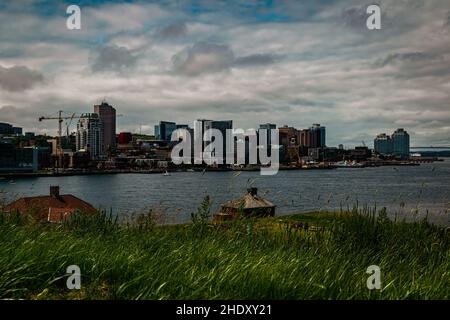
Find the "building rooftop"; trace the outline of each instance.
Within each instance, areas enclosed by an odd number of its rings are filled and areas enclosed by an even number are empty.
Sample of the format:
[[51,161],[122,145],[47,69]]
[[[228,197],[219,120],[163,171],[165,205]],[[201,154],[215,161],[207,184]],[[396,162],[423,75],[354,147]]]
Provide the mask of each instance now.
[[263,208],[271,208],[276,206],[271,202],[258,196],[257,193],[257,188],[249,188],[246,194],[240,198],[226,202],[222,206],[222,208],[248,209]]
[[92,205],[71,194],[59,195],[59,186],[50,186],[50,195],[44,196],[27,197],[21,198],[7,205],[7,206],[2,209],[7,212],[18,212],[22,214],[29,214],[39,220],[46,220],[52,222],[59,222],[64,220],[77,211],[89,214],[95,214],[97,211]]

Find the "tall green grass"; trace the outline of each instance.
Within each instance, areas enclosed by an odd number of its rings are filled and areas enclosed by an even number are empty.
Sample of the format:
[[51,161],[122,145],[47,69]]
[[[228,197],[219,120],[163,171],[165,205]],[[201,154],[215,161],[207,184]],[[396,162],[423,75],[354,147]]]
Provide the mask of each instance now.
[[[0,214],[0,298],[24,299],[450,299],[450,229],[431,225],[425,221],[410,223],[389,220],[384,210],[380,212],[354,209],[351,213],[319,214],[257,220],[244,220],[218,225],[210,224],[207,219],[207,206],[193,215],[194,224],[158,227],[150,217],[144,217],[135,223],[120,223],[108,214],[102,213],[95,216],[76,215],[64,224],[50,224],[31,222],[19,215]],[[82,275],[82,290],[66,289],[66,267],[73,264],[79,265]],[[368,265],[381,266],[382,290],[368,290],[366,285]],[[310,230],[290,228],[289,221],[310,221]]]

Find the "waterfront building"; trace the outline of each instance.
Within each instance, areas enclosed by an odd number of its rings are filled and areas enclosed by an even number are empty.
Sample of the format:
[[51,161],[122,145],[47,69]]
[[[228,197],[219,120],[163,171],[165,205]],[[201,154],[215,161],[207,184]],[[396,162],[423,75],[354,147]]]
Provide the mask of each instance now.
[[170,141],[171,139],[172,132],[176,130],[177,126],[175,122],[161,121],[160,121],[158,125],[155,125],[155,136],[156,140]]
[[299,143],[301,147],[305,147],[307,148],[311,146],[311,130],[309,129],[304,129],[300,130],[300,139]]
[[201,150],[195,150],[194,148],[194,159],[198,162],[200,162],[203,157],[203,152],[205,148],[207,145],[204,140],[203,138],[204,136],[204,132],[212,128],[212,120],[202,119],[198,119],[194,121],[194,134],[191,138],[195,145],[195,141],[200,141],[202,142],[202,146]]
[[[262,129],[266,130],[267,135],[267,139],[266,143],[268,151],[267,152],[268,156],[271,156],[271,150],[272,146],[271,142],[272,138],[272,134],[271,130],[277,129],[276,128],[276,124],[267,123],[265,124],[260,124],[259,127],[260,131]],[[259,140],[259,130],[258,132],[258,142]],[[262,142],[259,142],[259,144],[262,144]]]
[[325,127],[320,125],[321,124],[313,124],[313,126],[309,128],[310,132],[310,147],[315,148],[322,148],[326,146],[326,132]]
[[38,149],[35,147],[16,147],[13,143],[2,141],[0,141],[0,172],[37,172],[38,168]]
[[289,146],[294,146],[298,144],[297,141],[297,131],[294,127],[290,127],[286,125],[283,125],[285,126],[279,128],[278,127],[280,144],[282,145]]
[[[210,129],[215,129],[220,131],[223,137],[222,154],[223,159],[222,163],[226,164],[227,152],[231,152],[232,143],[235,141],[228,141],[227,136],[227,130],[233,129],[233,120],[218,120],[198,119],[194,121],[194,126],[193,131],[190,130],[188,131],[194,134],[191,134],[192,144],[194,145],[195,141],[201,141],[202,146],[201,150],[194,150],[194,161],[196,158],[198,162],[202,157],[203,152],[210,143],[212,137],[208,136],[205,136],[205,132],[206,132]],[[228,157],[233,157],[233,154],[229,154]],[[214,152],[210,156],[215,156]]]
[[407,158],[409,157],[410,149],[410,138],[408,133],[402,128],[398,128],[392,135],[393,154],[402,158]]
[[285,125],[282,127],[278,128],[279,136],[279,144],[282,148],[279,155],[280,162],[285,163],[291,163],[296,162],[297,164],[300,160],[299,145],[299,140],[301,136],[296,128]]
[[388,155],[392,154],[393,150],[393,146],[392,144],[391,137],[385,133],[378,134],[374,141],[374,148],[375,152],[384,155]]
[[103,101],[100,105],[94,105],[94,113],[97,114],[102,123],[103,128],[102,131],[102,154],[112,151],[116,150],[116,109],[111,106],[107,102]]
[[367,146],[356,146],[355,148],[350,150],[350,159],[358,161],[365,161],[371,157],[372,156],[371,151]]
[[0,123],[0,135],[8,135],[13,134],[13,126],[11,124],[7,123]]
[[82,114],[79,120],[77,125],[76,146],[76,151],[88,151],[92,159],[99,159],[104,157],[103,128],[103,123],[99,117],[99,115],[95,113],[89,113],[87,114]]
[[231,120],[223,120],[219,121],[212,121],[212,128],[218,130],[222,133],[223,141],[222,151],[223,155],[223,159],[222,163],[225,164],[226,162],[227,152],[230,152],[229,156],[234,158],[234,154],[231,154],[231,149],[230,147],[227,147],[227,143],[231,145],[234,141],[228,141],[227,138],[227,130],[229,130],[233,129],[233,121]]
[[409,158],[410,148],[410,139],[409,134],[403,128],[399,128],[390,136],[384,133],[377,135],[374,141],[374,150],[378,153],[384,155],[394,155],[398,157],[405,158]]

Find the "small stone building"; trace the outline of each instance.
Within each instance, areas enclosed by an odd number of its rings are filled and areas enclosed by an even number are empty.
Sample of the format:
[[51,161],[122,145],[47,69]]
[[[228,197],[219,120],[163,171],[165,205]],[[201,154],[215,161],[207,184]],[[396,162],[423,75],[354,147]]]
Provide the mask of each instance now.
[[260,217],[275,216],[275,205],[271,202],[258,196],[257,193],[257,188],[253,187],[247,189],[247,193],[243,196],[241,198],[229,201],[221,205],[220,210],[215,216],[214,219],[217,221],[230,220],[239,216],[250,217]]

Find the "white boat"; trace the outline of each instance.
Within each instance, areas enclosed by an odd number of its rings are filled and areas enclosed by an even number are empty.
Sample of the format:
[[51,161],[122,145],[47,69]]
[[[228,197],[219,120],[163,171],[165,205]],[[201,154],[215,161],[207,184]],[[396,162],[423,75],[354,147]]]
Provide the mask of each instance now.
[[340,161],[335,163],[335,166],[341,168],[354,168],[363,167],[363,164],[355,162],[355,161],[350,162],[348,161]]

